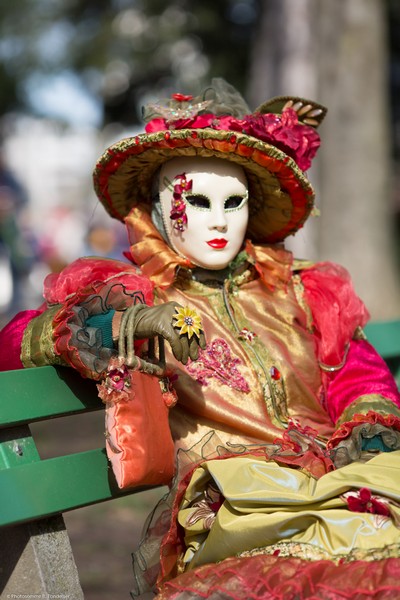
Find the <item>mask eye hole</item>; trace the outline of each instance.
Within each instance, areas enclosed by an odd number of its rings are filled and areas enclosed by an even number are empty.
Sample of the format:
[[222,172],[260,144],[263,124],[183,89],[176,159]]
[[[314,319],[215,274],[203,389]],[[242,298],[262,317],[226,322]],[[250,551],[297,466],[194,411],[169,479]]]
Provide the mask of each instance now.
[[185,198],[186,202],[195,208],[204,209],[210,209],[211,205],[210,199],[201,194],[185,194]]
[[232,210],[239,209],[244,204],[246,200],[246,196],[236,195],[231,195],[225,200],[224,207],[225,210]]

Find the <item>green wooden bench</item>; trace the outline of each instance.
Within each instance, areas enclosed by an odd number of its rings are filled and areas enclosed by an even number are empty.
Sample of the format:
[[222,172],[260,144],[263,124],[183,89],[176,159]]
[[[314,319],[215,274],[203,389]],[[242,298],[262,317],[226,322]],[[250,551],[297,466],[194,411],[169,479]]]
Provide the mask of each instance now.
[[[109,467],[104,447],[97,449],[41,460],[29,427],[33,422],[92,411],[101,410],[105,407],[98,398],[95,383],[82,378],[70,368],[49,366],[35,369],[27,369],[0,373],[1,398],[0,415],[0,598],[6,598],[8,594],[29,594],[44,598],[63,593],[69,600],[84,598],[62,515],[66,511],[116,498],[133,492],[120,492]],[[138,488],[135,492],[148,488]]]
[[[62,594],[70,600],[81,599],[83,595],[62,514],[67,511],[126,495],[117,488],[103,448],[41,460],[29,427],[34,422],[103,409],[94,383],[83,379],[71,369],[60,367],[43,367],[0,373],[1,402],[0,409],[0,597],[20,597],[24,594],[45,598]],[[366,327],[367,336],[388,363],[400,382],[400,320],[382,323],[374,323]]]

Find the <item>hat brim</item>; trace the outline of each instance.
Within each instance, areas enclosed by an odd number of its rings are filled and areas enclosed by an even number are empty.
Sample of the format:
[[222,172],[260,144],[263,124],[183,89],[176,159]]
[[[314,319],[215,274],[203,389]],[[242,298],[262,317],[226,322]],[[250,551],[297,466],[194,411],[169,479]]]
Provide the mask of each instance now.
[[145,204],[150,208],[152,183],[155,174],[161,165],[175,157],[216,157],[234,162],[244,168],[249,182],[249,215],[248,237],[257,243],[275,243],[298,231],[309,215],[313,206],[314,192],[309,180],[289,156],[275,147],[248,135],[208,128],[204,129],[181,129],[155,132],[124,139],[109,147],[100,158],[94,170],[94,187],[99,199],[112,217],[123,221],[133,207]]

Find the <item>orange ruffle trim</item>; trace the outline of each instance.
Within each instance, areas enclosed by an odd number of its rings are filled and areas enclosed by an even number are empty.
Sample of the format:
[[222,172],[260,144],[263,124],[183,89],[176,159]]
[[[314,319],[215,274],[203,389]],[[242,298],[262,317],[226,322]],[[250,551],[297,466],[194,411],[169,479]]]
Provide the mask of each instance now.
[[379,424],[400,431],[400,419],[393,414],[383,415],[370,410],[367,414],[355,414],[351,422],[343,423],[336,431],[327,443],[327,449],[333,449],[343,440],[348,438],[352,433],[353,429],[363,423],[374,424]]

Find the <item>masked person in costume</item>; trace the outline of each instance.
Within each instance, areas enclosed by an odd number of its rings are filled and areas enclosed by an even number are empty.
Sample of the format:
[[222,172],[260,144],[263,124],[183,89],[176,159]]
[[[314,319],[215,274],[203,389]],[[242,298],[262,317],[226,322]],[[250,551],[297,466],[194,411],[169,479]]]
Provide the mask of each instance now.
[[146,132],[114,144],[101,157],[94,171],[95,190],[109,214],[127,224],[132,265],[114,260],[81,258],[59,274],[48,275],[44,287],[45,304],[38,310],[21,313],[3,330],[2,365],[4,369],[56,364],[69,365],[98,382],[104,397],[104,381],[117,397],[121,389],[110,377],[110,366],[120,348],[120,372],[131,369],[133,352],[145,355],[150,340],[160,336],[166,340],[166,360],[177,402],[168,415],[176,454],[176,473],[168,495],[155,511],[134,561],[138,594],[155,585],[160,598],[325,598],[400,598],[399,519],[400,397],[390,372],[362,333],[369,314],[355,293],[347,271],[334,264],[297,261],[282,243],[300,228],[313,210],[314,192],[305,174],[320,144],[317,128],[326,114],[325,108],[307,100],[287,97],[272,99],[251,113],[241,96],[222,80],[215,80],[199,99],[176,94],[171,99],[145,108]]

